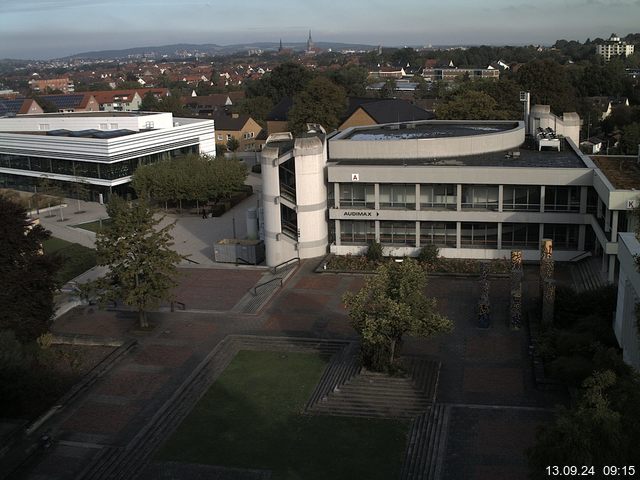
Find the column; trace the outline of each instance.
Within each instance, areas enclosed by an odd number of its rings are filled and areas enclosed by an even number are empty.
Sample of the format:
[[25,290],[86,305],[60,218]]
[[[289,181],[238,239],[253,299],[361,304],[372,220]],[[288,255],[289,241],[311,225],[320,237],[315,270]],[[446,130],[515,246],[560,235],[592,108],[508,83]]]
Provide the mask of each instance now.
[[415,193],[416,202],[416,206],[415,207],[416,211],[420,211],[421,208],[420,203],[420,195],[421,193],[420,188],[420,184],[416,184]]
[[608,277],[608,281],[609,283],[613,283],[615,279],[615,269],[616,255],[609,255],[609,264]]
[[580,192],[580,208],[579,213],[584,214],[588,213],[587,212],[587,203],[588,187],[584,186],[582,186]]
[[[504,191],[504,187],[503,185],[499,185],[498,196],[498,212],[503,212],[503,205]],[[500,239],[498,243],[500,244]]]
[[[540,188],[540,212],[542,213],[544,212],[545,198],[545,187],[543,184]],[[542,239],[542,234],[540,238]]]
[[420,221],[416,221],[415,224],[415,228],[416,234],[415,243],[416,247],[421,247],[420,240]]
[[457,200],[456,209],[457,211],[461,211],[462,209],[461,205],[462,201],[462,186],[461,184],[457,184],[457,189],[456,202]]
[[611,228],[611,210],[608,208],[606,208],[605,213],[605,229],[604,227],[605,232],[610,232]]
[[582,224],[584,225],[579,225],[578,247],[578,250],[583,251],[585,250],[586,229],[586,225]]
[[[380,243],[380,222],[381,221],[377,220],[375,222],[375,241],[378,243]],[[376,199],[376,203],[378,203],[377,201]]]
[[[375,183],[374,186],[374,192],[375,206],[375,210],[379,210],[380,208],[380,192],[379,183]],[[377,237],[375,238],[378,238],[378,234]]]
[[461,222],[456,222],[456,248],[459,249],[461,248]]
[[497,248],[498,250],[502,249],[502,224],[501,222],[497,224]]
[[341,224],[340,220],[334,220],[335,224],[335,245],[337,246],[341,246]]
[[338,208],[340,208],[340,184],[336,182],[335,184],[334,182],[334,203],[333,207]]
[[612,210],[611,221],[611,241],[613,242],[617,242],[618,226],[619,211],[618,210],[614,210],[613,212]]

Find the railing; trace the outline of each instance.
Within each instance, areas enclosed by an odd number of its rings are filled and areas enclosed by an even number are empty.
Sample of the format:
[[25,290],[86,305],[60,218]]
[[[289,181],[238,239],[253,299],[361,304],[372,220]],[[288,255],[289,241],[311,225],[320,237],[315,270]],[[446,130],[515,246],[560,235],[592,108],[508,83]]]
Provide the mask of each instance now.
[[236,257],[235,264],[237,267],[239,264],[250,265],[255,265],[255,264],[241,257]]
[[252,290],[253,295],[256,296],[258,288],[260,288],[271,283],[278,281],[280,282],[280,288],[283,284],[283,279],[279,277],[278,278],[274,278],[270,280],[255,286]]
[[296,262],[298,265],[300,262],[300,258],[298,257],[294,257],[271,268],[271,270],[272,274],[276,274],[278,269],[281,267],[284,267],[291,263]]
[[185,303],[177,301],[171,301],[170,307],[170,311],[173,312],[175,311],[175,305],[177,305],[180,309],[184,311],[186,308],[186,307]]
[[568,260],[570,262],[577,262],[581,260],[592,256],[592,252],[590,251],[585,251],[575,256]]
[[183,256],[182,259],[194,264],[198,264],[200,263],[191,259],[186,256]]

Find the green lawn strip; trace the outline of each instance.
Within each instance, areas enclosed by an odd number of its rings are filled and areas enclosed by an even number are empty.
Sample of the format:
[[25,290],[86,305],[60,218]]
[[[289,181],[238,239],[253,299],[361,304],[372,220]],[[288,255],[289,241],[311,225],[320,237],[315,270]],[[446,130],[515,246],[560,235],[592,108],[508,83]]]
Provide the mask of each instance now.
[[74,228],[79,228],[87,230],[96,233],[100,232],[100,225],[102,222],[102,227],[108,226],[112,221],[110,218],[101,220],[80,224],[74,225]]
[[394,420],[301,415],[305,404],[326,366],[326,361],[318,355],[295,353],[241,351],[217,381],[211,387],[178,429],[157,454],[158,460],[198,463],[240,468],[266,469],[273,470],[273,479],[386,479],[398,477],[405,446],[409,422]]
[[73,243],[57,238],[52,237],[43,243],[43,248],[45,253],[55,255],[61,257],[61,267],[57,275],[57,282],[62,285],[88,270],[92,268],[96,265],[96,254],[95,250],[85,247],[76,243]]

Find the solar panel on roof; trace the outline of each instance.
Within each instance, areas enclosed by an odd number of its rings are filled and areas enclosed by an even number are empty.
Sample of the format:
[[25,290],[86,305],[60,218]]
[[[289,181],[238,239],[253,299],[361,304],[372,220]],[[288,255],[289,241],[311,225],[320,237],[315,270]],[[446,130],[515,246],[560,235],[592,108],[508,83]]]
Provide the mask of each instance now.
[[75,108],[79,106],[83,99],[85,95],[72,95],[64,95],[60,96],[56,95],[47,95],[40,97],[43,99],[49,101],[58,107],[58,109],[64,109]]

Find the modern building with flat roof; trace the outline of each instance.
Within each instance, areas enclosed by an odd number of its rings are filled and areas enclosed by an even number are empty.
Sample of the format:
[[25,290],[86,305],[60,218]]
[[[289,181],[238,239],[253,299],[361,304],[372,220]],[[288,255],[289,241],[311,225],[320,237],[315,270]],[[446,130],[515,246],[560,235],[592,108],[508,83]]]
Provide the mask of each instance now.
[[12,188],[34,191],[39,181],[46,178],[59,183],[63,188],[70,182],[76,182],[80,179],[88,184],[95,200],[99,193],[108,196],[111,192],[126,193],[133,173],[137,166],[191,153],[215,155],[215,141],[214,122],[210,120],[183,118],[174,118],[171,113],[141,112],[85,112],[87,113],[44,114],[0,118],[0,188]]
[[546,106],[533,106],[527,121],[423,121],[350,128],[327,136],[316,126],[300,139],[282,134],[270,137],[262,153],[264,232],[268,265],[276,265],[293,257],[309,258],[329,251],[339,255],[364,253],[370,241],[381,242],[386,256],[416,255],[424,245],[437,245],[444,257],[489,259],[508,257],[511,249],[523,250],[524,260],[539,260],[540,239],[551,238],[554,244],[554,259],[561,261],[576,259],[591,252],[602,257],[602,268],[613,282],[616,265],[617,232],[630,230],[633,220],[630,211],[638,192],[616,188],[598,165],[578,150],[580,118],[575,114],[553,115]]

